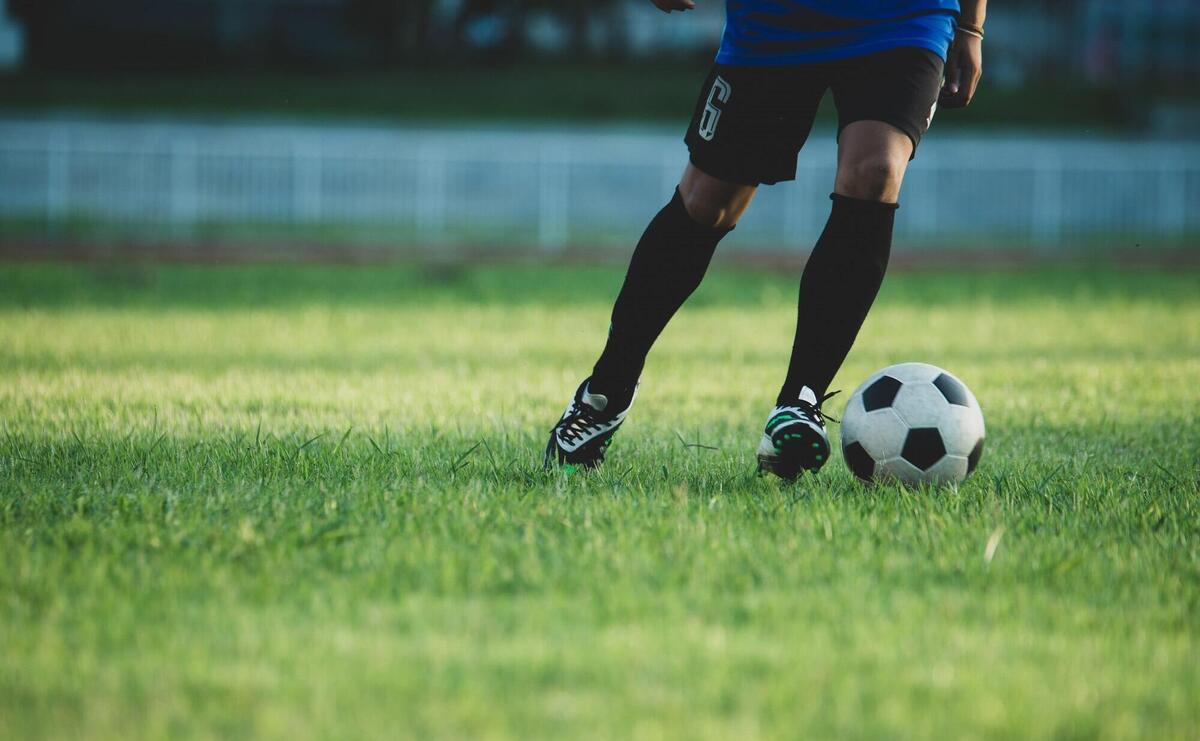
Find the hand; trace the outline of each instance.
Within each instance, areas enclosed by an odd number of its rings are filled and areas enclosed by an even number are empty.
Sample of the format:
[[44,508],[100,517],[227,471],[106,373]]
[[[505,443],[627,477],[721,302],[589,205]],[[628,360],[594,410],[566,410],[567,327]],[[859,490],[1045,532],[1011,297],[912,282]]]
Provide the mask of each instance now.
[[946,79],[939,97],[939,105],[945,108],[960,108],[968,106],[975,93],[977,85],[982,73],[982,40],[974,36],[958,32],[950,48],[946,64]]
[[659,10],[665,13],[669,13],[676,10],[681,11],[693,10],[696,6],[694,0],[650,0]]

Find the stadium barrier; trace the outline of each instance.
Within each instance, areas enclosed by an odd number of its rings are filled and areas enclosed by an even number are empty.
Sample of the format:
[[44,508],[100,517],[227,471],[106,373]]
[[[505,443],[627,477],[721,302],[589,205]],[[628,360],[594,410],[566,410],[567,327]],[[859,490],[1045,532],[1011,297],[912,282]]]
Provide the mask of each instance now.
[[[0,119],[0,230],[9,238],[101,233],[137,240],[198,243],[233,236],[242,244],[282,239],[337,245],[374,242],[414,251],[449,251],[465,245],[499,255],[533,248],[550,252],[575,248],[625,250],[669,195],[687,157],[677,131],[604,128],[419,129],[238,123],[131,122],[47,119]],[[897,226],[897,250],[1008,250],[1036,255],[1101,249],[1144,250],[1195,247],[1200,226],[1200,143],[985,132],[967,135],[935,128],[923,144],[907,179]],[[832,132],[817,130],[802,154],[796,182],[764,189],[722,252],[791,253],[805,249],[816,238],[827,215],[836,152]]]

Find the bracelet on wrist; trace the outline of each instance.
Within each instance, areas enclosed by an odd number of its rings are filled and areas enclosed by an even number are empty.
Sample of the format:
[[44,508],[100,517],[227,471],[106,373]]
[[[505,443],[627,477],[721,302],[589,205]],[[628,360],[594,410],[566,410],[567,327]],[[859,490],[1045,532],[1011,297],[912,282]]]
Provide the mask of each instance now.
[[982,40],[984,37],[984,31],[981,26],[970,24],[959,24],[956,30],[971,36],[973,36]]

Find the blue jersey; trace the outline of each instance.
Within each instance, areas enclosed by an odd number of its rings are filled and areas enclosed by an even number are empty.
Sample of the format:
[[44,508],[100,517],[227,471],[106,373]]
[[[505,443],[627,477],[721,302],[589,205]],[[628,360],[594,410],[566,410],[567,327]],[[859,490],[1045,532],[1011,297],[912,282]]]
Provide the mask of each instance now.
[[829,61],[864,55],[899,47],[917,47],[927,49],[945,58],[951,41],[960,7],[958,0],[727,0],[727,18],[721,47],[716,61],[721,64],[744,65],[774,65]]

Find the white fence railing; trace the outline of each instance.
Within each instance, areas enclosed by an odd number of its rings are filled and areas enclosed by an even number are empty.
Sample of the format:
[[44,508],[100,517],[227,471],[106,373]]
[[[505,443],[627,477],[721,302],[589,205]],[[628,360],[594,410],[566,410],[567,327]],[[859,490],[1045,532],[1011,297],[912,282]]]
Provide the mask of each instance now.
[[[398,129],[260,124],[131,123],[0,119],[0,233],[43,228],[50,234],[73,224],[96,223],[139,237],[198,239],[216,225],[281,228],[327,242],[371,237],[414,249],[470,243],[502,252],[519,247],[555,250],[571,245],[628,244],[668,197],[687,157],[679,136],[674,132],[530,128],[495,130]],[[1101,246],[1128,248],[1186,244],[1200,236],[1200,143],[981,134],[970,136],[942,134],[935,128],[924,142],[907,179],[897,226],[898,248],[997,248],[1055,250]],[[832,132],[817,130],[802,154],[796,182],[764,189],[730,241],[730,249],[796,251],[815,240],[827,214],[835,156]]]

